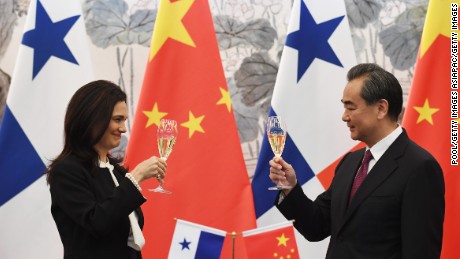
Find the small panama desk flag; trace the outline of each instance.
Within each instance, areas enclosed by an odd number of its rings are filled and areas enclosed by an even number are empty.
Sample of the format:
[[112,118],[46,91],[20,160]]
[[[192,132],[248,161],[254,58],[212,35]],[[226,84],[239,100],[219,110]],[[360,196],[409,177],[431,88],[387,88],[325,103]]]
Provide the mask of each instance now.
[[17,58],[7,99],[5,112],[0,129],[0,259],[39,259],[62,258],[63,254],[62,244],[50,212],[51,200],[44,172],[50,160],[55,158],[62,149],[64,118],[68,102],[76,90],[93,79],[91,60],[81,8],[81,0],[31,0],[23,36]]
[[299,255],[293,226],[291,221],[288,221],[242,232],[245,243],[248,258],[275,258],[282,259],[280,258],[299,259]]
[[219,259],[226,234],[226,232],[221,230],[197,224],[183,220],[178,219],[175,228],[169,252],[168,258],[193,259]]
[[458,155],[458,125],[460,121],[458,114],[458,40],[459,36],[458,23],[458,9],[460,5],[460,1],[430,0],[415,68],[414,76],[404,114],[402,125],[407,131],[408,135],[418,144],[427,150],[437,159],[443,170],[445,185],[445,213],[443,233],[443,240],[441,259],[453,259],[460,258],[459,242],[460,238],[460,169]]
[[[342,96],[344,87],[347,83],[346,75],[349,69],[356,64],[356,59],[343,0],[324,0],[320,1],[297,0],[293,2],[286,40],[282,55],[272,98],[270,115],[281,115],[287,124],[287,139],[282,157],[296,169],[298,181],[307,196],[313,200],[329,187],[335,167],[341,157],[359,143],[351,140],[349,130],[341,119],[343,112]],[[252,183],[258,227],[286,220],[274,205],[277,192],[266,190],[273,184],[269,178],[269,162],[274,156],[265,135]],[[318,242],[309,242],[296,231],[299,253],[302,258],[324,258],[329,240]]]

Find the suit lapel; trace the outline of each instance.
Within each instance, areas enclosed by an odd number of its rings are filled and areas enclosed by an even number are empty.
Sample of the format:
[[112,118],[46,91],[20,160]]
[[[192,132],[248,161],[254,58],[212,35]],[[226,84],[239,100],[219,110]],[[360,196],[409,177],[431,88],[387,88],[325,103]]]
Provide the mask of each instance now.
[[[390,146],[371,170],[358,190],[350,204],[348,204],[348,195],[342,195],[346,196],[346,200],[342,197],[340,203],[346,208],[348,205],[348,209],[345,209],[345,216],[343,221],[338,230],[340,231],[344,224],[348,221],[355,211],[366,198],[372,194],[376,188],[380,186],[398,167],[397,161],[396,160],[404,154],[408,141],[408,137],[405,130]],[[353,180],[354,179],[349,180],[348,177],[345,185],[348,192],[344,192],[349,194]],[[360,150],[359,157],[362,159],[364,152]],[[353,161],[349,163],[355,166],[356,162]],[[355,174],[351,174],[353,179]],[[359,160],[358,167],[360,162]]]

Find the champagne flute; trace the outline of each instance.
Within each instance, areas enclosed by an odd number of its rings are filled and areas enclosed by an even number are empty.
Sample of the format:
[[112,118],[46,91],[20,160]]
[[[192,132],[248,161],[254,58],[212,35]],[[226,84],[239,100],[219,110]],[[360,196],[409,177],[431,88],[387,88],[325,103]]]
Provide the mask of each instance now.
[[[166,161],[173,149],[178,133],[178,129],[176,120],[166,119],[161,119],[158,127],[157,134],[157,141],[159,152],[161,159]],[[167,194],[171,194],[172,192],[167,190],[162,187],[162,181],[159,181],[159,186],[154,189],[149,189],[150,191],[163,193]]]
[[[287,128],[285,123],[283,119],[279,116],[269,116],[267,122],[267,134],[270,145],[275,156],[279,158],[282,155],[284,148],[287,135]],[[274,190],[291,189],[292,187],[281,184],[283,183],[278,179],[276,186],[270,187],[269,186],[268,190]]]

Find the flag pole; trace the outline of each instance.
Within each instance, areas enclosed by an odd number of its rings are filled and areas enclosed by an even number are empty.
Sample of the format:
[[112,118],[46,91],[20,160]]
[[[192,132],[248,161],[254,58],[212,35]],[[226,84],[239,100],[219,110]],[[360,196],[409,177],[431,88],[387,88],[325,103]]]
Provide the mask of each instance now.
[[230,234],[232,234],[232,259],[236,258],[234,257],[235,255],[235,244],[236,232],[234,231]]

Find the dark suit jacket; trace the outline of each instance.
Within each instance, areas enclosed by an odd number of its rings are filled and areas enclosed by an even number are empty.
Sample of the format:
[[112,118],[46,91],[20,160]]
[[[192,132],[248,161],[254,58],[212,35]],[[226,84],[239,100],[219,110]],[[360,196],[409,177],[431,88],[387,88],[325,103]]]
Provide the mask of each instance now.
[[126,172],[119,166],[115,166],[114,173],[120,185],[116,189],[108,168],[98,168],[97,173],[93,175],[80,164],[76,158],[70,158],[57,163],[52,171],[53,177],[50,187],[50,191],[52,199],[51,211],[59,232],[64,248],[64,259],[89,259],[93,258],[102,259],[124,259],[129,258],[128,254],[133,251],[127,245],[127,241],[130,230],[128,215],[135,210],[139,219],[139,223],[142,229],[144,221],[140,206],[145,200],[143,196],[129,180],[123,176]]
[[363,149],[347,154],[337,166],[330,188],[316,198],[314,202],[307,198],[298,184],[277,207],[287,219],[295,219],[294,225],[305,238],[311,241],[318,241],[330,236],[330,242],[326,258],[331,259],[376,259],[380,258],[391,259],[403,258],[408,259],[424,259],[439,258],[441,250],[444,214],[444,180],[442,171],[438,163],[430,154],[410,140],[404,131],[387,150],[374,166],[356,193],[354,199],[348,204],[349,195],[354,177],[362,160],[365,150]]

